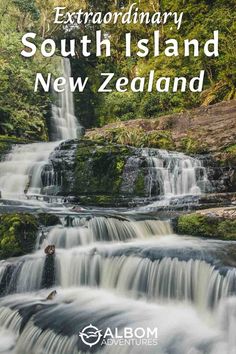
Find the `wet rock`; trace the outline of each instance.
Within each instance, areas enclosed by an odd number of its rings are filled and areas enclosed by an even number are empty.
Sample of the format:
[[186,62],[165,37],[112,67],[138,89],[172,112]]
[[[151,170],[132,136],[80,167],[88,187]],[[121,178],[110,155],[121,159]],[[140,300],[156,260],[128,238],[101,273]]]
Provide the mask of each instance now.
[[53,214],[45,213],[41,213],[39,214],[38,215],[38,220],[40,224],[46,227],[53,226],[61,224],[60,218],[57,216]]
[[57,293],[57,291],[53,291],[47,296],[46,300],[52,300],[56,297]]
[[55,254],[55,245],[48,245],[45,249],[44,251],[47,256],[51,256]]

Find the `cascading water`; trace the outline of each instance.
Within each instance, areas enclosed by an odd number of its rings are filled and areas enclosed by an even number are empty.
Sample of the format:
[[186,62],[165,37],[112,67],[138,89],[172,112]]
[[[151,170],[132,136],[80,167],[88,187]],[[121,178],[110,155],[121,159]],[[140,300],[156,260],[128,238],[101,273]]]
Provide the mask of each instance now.
[[[55,301],[44,301],[45,292],[35,295],[13,296],[0,301],[0,321],[5,323],[8,330],[19,339],[15,341],[15,354],[37,354],[42,353],[53,354],[100,353],[139,354],[143,353],[154,354],[187,354],[191,353],[204,354],[234,354],[236,348],[235,344],[234,326],[236,319],[235,309],[236,299],[227,300],[222,302],[220,310],[216,317],[214,326],[207,325],[202,318],[199,318],[193,308],[187,305],[155,305],[120,297],[119,298],[105,291],[97,291],[84,288],[62,291]],[[158,344],[149,346],[146,341],[139,341],[139,345],[125,343],[118,345],[103,345],[99,344],[91,348],[82,342],[80,334],[83,329],[88,326],[88,319],[92,319],[93,326],[100,330],[110,328],[113,334],[118,327],[120,338],[124,335],[125,328],[131,328],[134,332],[135,328],[148,329],[158,329]],[[151,339],[155,335],[148,337]]]
[[53,149],[56,147],[57,143],[35,143],[37,144],[18,145],[13,148],[10,154],[7,155],[5,161],[0,163],[0,190],[3,198],[8,199],[21,199],[27,194],[40,194],[42,185],[41,176],[43,166],[48,163],[49,156]]
[[146,159],[148,166],[148,174],[147,181],[149,193],[150,196],[157,195],[162,195],[166,197],[172,196],[195,195],[205,191],[209,186],[206,170],[202,165],[201,161],[196,158],[194,158],[187,156],[182,153],[170,152],[164,150],[150,149],[142,149],[142,155]]
[[[67,84],[64,92],[58,93],[57,101],[59,106],[53,105],[52,109],[53,113],[52,120],[53,134],[52,132],[54,142],[48,143],[39,143],[23,145],[16,145],[6,157],[4,162],[0,162],[0,189],[2,197],[8,199],[24,199],[26,194],[40,194],[42,189],[42,174],[44,166],[49,163],[50,155],[59,143],[59,141],[67,139],[73,139],[78,137],[81,130],[81,128],[74,114],[74,108],[73,95]],[[54,183],[58,183],[58,178],[54,174],[53,169],[49,169],[48,173],[44,173],[44,178],[46,175],[46,185],[49,186]],[[63,59],[62,62],[63,73],[67,81],[71,71],[69,59]]]
[[71,76],[71,67],[69,58],[65,58],[61,60],[61,64],[62,72],[63,76],[66,80],[65,90],[59,93],[55,93],[55,99],[56,103],[52,105],[52,122],[51,126],[52,126],[51,132],[52,140],[55,141],[71,139],[75,139],[79,136],[81,132],[81,128],[75,115],[74,108],[73,94],[70,89],[69,84],[69,79]]
[[[8,354],[41,354],[104,353],[139,354],[140,352],[150,354],[187,354],[191,352],[199,354],[233,354],[236,347],[233,331],[236,315],[233,309],[236,299],[236,269],[225,263],[225,255],[231,252],[231,244],[220,241],[215,242],[175,236],[169,221],[128,215],[95,216],[87,211],[78,215],[71,215],[70,220],[61,218],[62,224],[44,230],[44,238],[40,233],[37,248],[43,247],[33,254],[0,263],[0,290],[3,297],[0,301],[0,335],[4,336],[0,344]],[[91,323],[99,329],[118,327],[120,331],[127,326],[132,328],[158,326],[159,342],[157,346],[117,346],[106,346],[93,348],[85,347],[80,336],[80,331]],[[48,244],[56,244],[56,256],[45,256],[43,249]],[[46,300],[49,293],[57,288],[58,295],[52,300]]]
[[[53,244],[58,248],[70,248],[87,245],[100,241],[105,242],[112,241],[110,242],[121,241],[126,242],[133,239],[147,239],[148,237],[167,234],[165,235],[172,234],[170,223],[166,221],[154,220],[134,221],[115,219],[117,218],[95,217],[88,220],[80,220],[79,225],[74,227],[69,227],[57,226],[51,229],[48,234],[46,244],[44,242],[42,246],[43,248],[48,244]],[[39,233],[37,247],[39,247],[41,236]],[[76,226],[76,218],[74,222]]]
[[[52,227],[43,227],[39,233],[35,252],[29,255],[0,262],[0,354],[77,354],[81,353],[148,354],[235,354],[236,344],[234,332],[236,323],[236,275],[235,262],[231,247],[236,245],[218,241],[208,241],[173,235],[170,220],[157,220],[156,216],[136,215],[130,213],[109,213],[86,210],[80,214],[72,213],[64,218],[60,216],[63,224]],[[49,156],[62,139],[76,138],[81,129],[74,116],[73,97],[67,84],[66,90],[56,96],[56,104],[52,107],[53,117],[52,143],[35,144],[16,146],[0,165],[0,188],[3,198],[24,198],[26,194],[40,194],[53,185],[61,183],[60,170],[54,173]],[[197,195],[211,188],[205,171],[199,160],[183,154],[154,149],[136,149],[133,156],[128,158],[123,175],[122,192],[132,191],[139,174],[139,169],[143,164],[146,171],[144,183],[149,197],[168,199],[175,196]],[[81,340],[80,331],[91,323],[100,330],[108,327],[123,330],[127,327],[132,329],[158,327],[158,344],[154,346],[139,344],[87,347]],[[69,60],[65,59],[62,63],[64,77],[68,80],[71,73]],[[56,255],[45,255],[44,248],[49,245],[56,245]],[[234,260],[230,263],[225,261],[228,255]],[[56,297],[47,295],[56,289]]]

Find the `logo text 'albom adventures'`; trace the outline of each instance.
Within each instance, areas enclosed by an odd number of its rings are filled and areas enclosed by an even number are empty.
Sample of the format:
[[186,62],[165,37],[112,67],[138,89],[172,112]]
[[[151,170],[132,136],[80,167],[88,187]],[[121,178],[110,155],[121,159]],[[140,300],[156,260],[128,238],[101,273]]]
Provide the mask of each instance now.
[[112,329],[108,327],[104,330],[100,330],[96,327],[91,324],[83,328],[79,335],[83,343],[91,348],[96,345],[119,346],[128,346],[126,345],[135,346],[139,346],[143,345],[148,346],[153,346],[158,345],[158,328],[144,328],[140,327],[136,328],[126,327],[121,330],[117,328]]

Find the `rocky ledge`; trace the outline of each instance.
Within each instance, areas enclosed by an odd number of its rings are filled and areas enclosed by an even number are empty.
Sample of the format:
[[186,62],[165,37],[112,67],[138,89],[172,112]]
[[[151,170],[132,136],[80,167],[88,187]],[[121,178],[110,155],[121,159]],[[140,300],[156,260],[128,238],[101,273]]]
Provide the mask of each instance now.
[[[114,206],[132,206],[141,203],[147,203],[154,198],[155,200],[163,194],[162,184],[158,178],[152,178],[149,158],[145,149],[111,143],[100,141],[93,141],[89,139],[73,140],[64,142],[50,155],[50,163],[44,169],[42,176],[44,188],[44,194],[49,194],[75,198],[84,205]],[[202,161],[202,164],[206,169],[208,177],[210,183],[203,183],[202,178],[202,170],[200,166],[196,171],[199,187],[207,193],[225,193],[234,192],[236,188],[235,170],[231,167],[222,166],[209,155],[200,155],[194,154],[191,156]],[[170,164],[174,167],[177,154],[160,153],[160,158],[167,161],[163,163]],[[149,150],[148,154],[157,153]],[[214,204],[218,203],[215,199]]]
[[230,207],[226,208],[215,208],[197,211],[197,212],[189,214],[178,216],[175,226],[175,230],[178,234],[182,234],[202,237],[211,238],[217,238],[225,240],[236,240],[236,207]]

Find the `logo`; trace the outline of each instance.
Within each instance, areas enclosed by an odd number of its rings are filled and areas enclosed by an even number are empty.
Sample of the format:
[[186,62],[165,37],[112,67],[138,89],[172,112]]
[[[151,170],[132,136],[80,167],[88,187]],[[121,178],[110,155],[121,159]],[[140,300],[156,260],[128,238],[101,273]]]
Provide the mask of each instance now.
[[100,330],[91,324],[90,325],[84,328],[83,329],[80,333],[79,335],[84,344],[85,344],[91,348],[92,347],[97,344],[98,344],[102,337],[101,330]]
[[115,328],[111,329],[109,327],[103,330],[103,332],[96,327],[91,324],[83,329],[79,335],[83,343],[91,348],[96,345],[117,346],[122,346],[127,345],[134,346],[139,346],[143,345],[147,346],[158,345],[158,328],[147,328],[145,329],[141,327],[137,328],[126,327],[122,329]]

